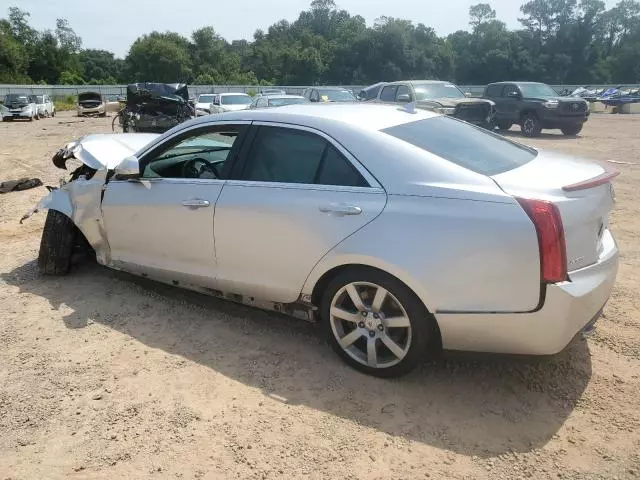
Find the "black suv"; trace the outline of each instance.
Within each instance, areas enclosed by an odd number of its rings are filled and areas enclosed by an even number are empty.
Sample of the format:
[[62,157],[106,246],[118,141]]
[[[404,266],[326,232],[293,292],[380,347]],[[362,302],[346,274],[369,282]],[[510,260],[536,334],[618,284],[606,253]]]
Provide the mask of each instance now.
[[556,91],[548,85],[540,83],[526,82],[501,82],[488,85],[484,90],[483,98],[489,99],[495,102],[496,108],[495,122],[500,130],[507,130],[514,124],[519,124],[525,137],[535,137],[540,135],[542,129],[559,129],[566,135],[575,135],[579,133],[589,116],[589,106],[585,100],[573,97],[560,97]]

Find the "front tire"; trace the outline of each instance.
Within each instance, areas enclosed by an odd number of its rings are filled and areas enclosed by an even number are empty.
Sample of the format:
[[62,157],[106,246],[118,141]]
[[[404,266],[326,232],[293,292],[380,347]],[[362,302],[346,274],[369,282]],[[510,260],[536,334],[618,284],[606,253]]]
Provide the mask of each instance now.
[[566,126],[561,129],[562,133],[566,136],[574,136],[580,133],[583,127],[583,125],[579,124],[574,125]]
[[46,275],[64,275],[68,273],[71,265],[72,255],[77,236],[77,228],[71,219],[61,212],[54,210],[49,210],[47,216],[41,240],[40,249],[38,259],[38,266],[41,274]]
[[533,113],[529,113],[524,116],[521,121],[521,129],[523,136],[531,138],[540,136],[542,128],[541,123],[537,116]]
[[350,366],[369,375],[387,378],[400,376],[408,373],[425,357],[430,345],[436,346],[439,336],[436,321],[415,294],[398,279],[378,270],[363,267],[349,269],[339,274],[328,284],[321,301],[321,317],[328,331],[328,340],[335,352]]

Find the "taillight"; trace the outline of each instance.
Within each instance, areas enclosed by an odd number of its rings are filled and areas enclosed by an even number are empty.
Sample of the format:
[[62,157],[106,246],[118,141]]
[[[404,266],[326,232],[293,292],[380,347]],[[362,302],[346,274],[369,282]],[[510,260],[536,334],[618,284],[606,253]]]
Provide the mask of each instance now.
[[544,283],[554,283],[566,281],[568,277],[567,269],[566,248],[562,221],[559,210],[555,204],[543,200],[516,198],[516,199],[533,222],[537,233],[541,266],[541,278]]

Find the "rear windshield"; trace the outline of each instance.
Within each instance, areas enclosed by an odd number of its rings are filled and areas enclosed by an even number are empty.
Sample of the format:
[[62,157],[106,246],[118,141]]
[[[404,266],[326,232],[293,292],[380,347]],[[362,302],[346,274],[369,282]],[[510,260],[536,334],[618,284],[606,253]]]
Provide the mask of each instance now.
[[27,95],[21,94],[7,94],[5,97],[5,101],[6,103],[13,102],[21,102],[28,103],[29,101]]
[[318,90],[320,98],[326,101],[337,102],[347,102],[356,100],[355,96],[348,90],[321,89]]
[[450,117],[439,116],[391,127],[381,131],[443,158],[458,165],[480,174],[491,176],[508,171],[521,166],[534,159],[538,153],[534,150],[515,143],[500,136],[486,131]]
[[280,97],[276,98],[272,98],[268,99],[268,104],[273,107],[280,106],[296,104],[306,103],[306,101],[303,97],[299,98],[295,97]]
[[247,95],[231,95],[227,96],[221,96],[221,104],[234,105],[240,105],[245,104],[247,105],[252,103],[252,98]]

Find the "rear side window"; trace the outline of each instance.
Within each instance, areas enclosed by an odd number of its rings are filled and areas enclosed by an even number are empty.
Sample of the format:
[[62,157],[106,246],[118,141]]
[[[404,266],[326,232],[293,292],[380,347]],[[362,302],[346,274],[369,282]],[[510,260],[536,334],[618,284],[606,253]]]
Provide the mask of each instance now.
[[397,86],[388,86],[384,87],[380,95],[380,100],[384,101],[393,102],[395,101],[395,95],[397,88]]
[[252,145],[241,178],[245,180],[267,182],[333,185],[352,186],[368,186],[358,171],[329,143],[323,138],[312,133],[289,128],[260,126]]
[[505,172],[521,166],[534,159],[538,153],[534,150],[515,143],[495,134],[490,133],[461,121],[445,116],[440,116],[386,128],[383,132],[443,158],[453,163],[478,173],[490,176]]
[[487,88],[486,92],[486,96],[493,98],[497,98],[501,96],[503,85],[499,84],[501,85],[489,85]]

